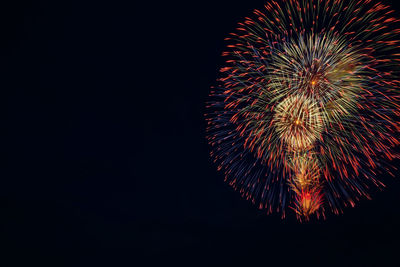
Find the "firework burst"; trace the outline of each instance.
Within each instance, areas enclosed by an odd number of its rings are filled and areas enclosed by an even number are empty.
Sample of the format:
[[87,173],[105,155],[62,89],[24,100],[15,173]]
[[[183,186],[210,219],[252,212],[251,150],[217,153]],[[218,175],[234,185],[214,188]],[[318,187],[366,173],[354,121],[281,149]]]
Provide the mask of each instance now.
[[399,65],[400,58],[399,39],[399,20],[392,17],[393,11],[389,6],[370,0],[302,0],[283,0],[266,3],[264,11],[256,10],[226,39],[229,43],[227,51],[223,53],[227,60],[217,87],[211,93],[211,101],[207,107],[208,139],[212,147],[211,155],[225,175],[226,181],[244,196],[269,212],[278,211],[284,216],[287,207],[291,207],[300,219],[308,219],[311,214],[323,215],[328,208],[337,214],[346,206],[352,206],[362,197],[369,197],[368,191],[371,186],[383,187],[378,174],[383,171],[392,174],[390,161],[398,157],[393,148],[399,144],[397,137],[399,130]]

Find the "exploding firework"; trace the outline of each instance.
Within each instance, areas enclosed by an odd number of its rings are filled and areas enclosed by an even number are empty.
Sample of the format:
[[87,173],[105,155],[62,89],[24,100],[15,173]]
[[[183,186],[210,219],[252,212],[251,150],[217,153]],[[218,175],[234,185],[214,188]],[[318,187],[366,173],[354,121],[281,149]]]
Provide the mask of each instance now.
[[308,220],[311,215],[324,216],[325,211],[331,210],[337,215],[345,206],[354,206],[356,201],[363,197],[370,198],[368,192],[372,186],[383,187],[379,174],[385,172],[392,175],[391,160],[398,157],[393,148],[399,144],[397,137],[400,128],[399,81],[399,20],[392,17],[393,11],[389,6],[369,0],[281,0],[266,3],[264,11],[255,10],[252,17],[247,17],[229,37],[227,49],[223,54],[227,59],[217,86],[211,93],[211,100],[207,106],[208,140],[212,147],[211,156],[225,175],[225,180],[245,197],[269,213],[274,211],[281,212],[283,217],[288,206],[292,209],[300,220]]

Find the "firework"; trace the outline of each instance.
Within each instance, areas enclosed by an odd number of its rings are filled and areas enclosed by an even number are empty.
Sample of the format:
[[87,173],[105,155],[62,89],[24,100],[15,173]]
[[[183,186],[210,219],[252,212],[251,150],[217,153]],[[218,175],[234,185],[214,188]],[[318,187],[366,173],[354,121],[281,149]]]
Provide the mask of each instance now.
[[370,198],[368,191],[371,186],[383,187],[379,174],[385,172],[392,174],[391,160],[398,157],[393,148],[399,144],[398,140],[400,107],[399,102],[399,63],[400,59],[399,42],[399,20],[393,17],[393,10],[387,5],[369,0],[302,0],[283,0],[267,2],[262,11],[256,9],[226,40],[230,43],[223,55],[227,57],[226,66],[222,67],[218,86],[211,92],[211,100],[207,106],[208,140],[212,147],[211,156],[225,174],[225,180],[246,198],[269,212],[279,211],[284,218],[287,207],[291,207],[299,219],[307,219],[313,214],[322,217],[327,209],[337,214],[346,206],[354,206],[356,201],[363,197]]

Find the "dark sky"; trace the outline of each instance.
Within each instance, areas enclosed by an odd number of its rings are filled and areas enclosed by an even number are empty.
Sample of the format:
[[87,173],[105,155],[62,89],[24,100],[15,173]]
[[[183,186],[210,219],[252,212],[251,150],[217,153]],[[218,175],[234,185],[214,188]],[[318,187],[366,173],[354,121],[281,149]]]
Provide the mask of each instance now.
[[5,94],[5,119],[3,125],[5,156],[0,187],[0,265],[5,266],[162,266],[172,263],[185,265],[256,266],[398,266],[400,227],[400,173],[393,179],[383,178],[388,186],[385,192],[374,192],[372,201],[363,200],[354,208],[339,216],[328,215],[327,220],[300,224],[291,216],[284,221],[276,214],[268,216],[250,203],[244,200],[225,183],[208,156],[209,148],[205,140],[204,103],[223,63],[220,55],[225,46],[223,40],[236,25],[255,8],[262,8],[264,1],[205,0],[201,1],[163,1],[141,2],[97,1],[11,1],[1,4],[1,28],[3,75],[7,85],[1,88]]

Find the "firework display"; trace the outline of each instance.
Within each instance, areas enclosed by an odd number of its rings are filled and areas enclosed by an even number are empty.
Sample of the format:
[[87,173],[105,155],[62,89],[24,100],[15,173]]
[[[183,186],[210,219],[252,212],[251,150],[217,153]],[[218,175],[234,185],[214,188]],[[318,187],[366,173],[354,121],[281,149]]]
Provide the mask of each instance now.
[[245,197],[269,213],[275,211],[285,216],[287,208],[291,208],[300,220],[308,220],[311,215],[323,216],[328,209],[337,214],[363,197],[370,198],[369,191],[374,187],[380,188],[385,187],[380,178],[382,173],[393,174],[392,160],[399,157],[394,148],[399,144],[398,133],[400,128],[399,77],[400,50],[399,45],[400,21],[392,16],[394,12],[388,5],[370,0],[282,0],[267,2],[262,10],[255,10],[226,40],[230,43],[223,55],[227,59],[217,86],[213,88],[207,108],[207,137],[211,147],[211,156],[225,176],[225,180]]

